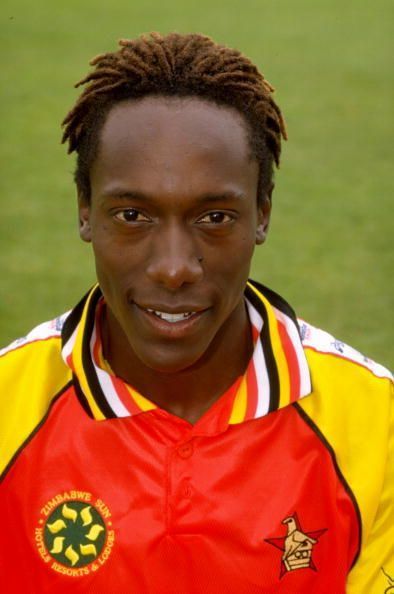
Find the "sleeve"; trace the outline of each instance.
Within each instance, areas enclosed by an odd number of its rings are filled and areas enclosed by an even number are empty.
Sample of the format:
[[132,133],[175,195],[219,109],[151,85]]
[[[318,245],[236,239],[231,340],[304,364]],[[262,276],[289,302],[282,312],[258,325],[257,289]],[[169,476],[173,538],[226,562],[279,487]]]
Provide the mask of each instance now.
[[[359,559],[350,573],[348,579],[346,594],[394,594],[394,430],[393,397],[393,384],[390,388],[391,394],[391,415],[390,428],[387,451],[386,470],[377,511],[370,530],[362,546]],[[364,437],[368,441],[368,434]],[[370,421],[373,423],[373,414]]]
[[0,481],[23,445],[44,417],[53,399],[67,383],[71,378],[71,372],[65,365],[59,353],[60,341],[59,337],[50,337],[44,340],[38,340],[4,349],[0,354]]
[[389,371],[356,353],[341,342],[341,353],[327,347],[324,352],[308,347],[306,352],[314,386],[312,397],[301,400],[300,405],[312,419],[333,449],[339,468],[352,492],[360,514],[361,538],[359,553],[348,573],[345,594],[394,594],[394,432],[393,406],[394,394],[392,376]]

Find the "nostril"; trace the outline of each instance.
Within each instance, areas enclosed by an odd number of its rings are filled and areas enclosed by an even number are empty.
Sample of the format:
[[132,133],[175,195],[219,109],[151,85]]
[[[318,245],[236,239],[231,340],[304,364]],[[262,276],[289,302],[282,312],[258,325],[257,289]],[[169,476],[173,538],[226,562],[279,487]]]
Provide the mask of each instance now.
[[146,272],[150,279],[157,283],[172,289],[177,289],[186,284],[193,284],[201,280],[203,273],[203,269],[201,265],[203,258],[201,251],[195,242],[190,230],[177,222],[171,222],[171,224],[161,226],[160,233],[155,234],[154,241],[151,245],[151,249],[146,266]]
[[171,258],[168,254],[164,254],[161,258],[155,259],[155,261],[149,263],[146,269],[147,275],[155,282],[172,289],[177,289],[186,284],[193,284],[201,280],[203,272],[201,267],[202,257],[186,258],[181,257]]

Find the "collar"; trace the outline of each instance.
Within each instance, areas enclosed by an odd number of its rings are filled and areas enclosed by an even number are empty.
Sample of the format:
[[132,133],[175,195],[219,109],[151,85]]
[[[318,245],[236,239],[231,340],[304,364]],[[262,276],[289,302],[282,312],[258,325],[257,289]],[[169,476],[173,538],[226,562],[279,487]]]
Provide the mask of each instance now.
[[[244,375],[236,380],[237,390],[230,391],[232,400],[227,424],[236,424],[249,420],[259,418],[288,405],[311,393],[312,388],[309,368],[302,345],[299,328],[294,311],[278,294],[254,281],[248,281],[245,291],[245,296],[254,342],[254,351]],[[132,416],[158,408],[155,404],[140,394],[129,385],[113,374],[102,355],[98,320],[102,293],[96,284],[72,311],[65,321],[62,332],[62,357],[73,372],[77,394],[90,416],[97,420]]]

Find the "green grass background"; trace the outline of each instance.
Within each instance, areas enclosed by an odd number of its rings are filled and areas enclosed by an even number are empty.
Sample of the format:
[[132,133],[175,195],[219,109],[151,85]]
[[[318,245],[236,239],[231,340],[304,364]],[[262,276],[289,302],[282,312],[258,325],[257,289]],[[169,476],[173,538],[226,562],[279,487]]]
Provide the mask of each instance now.
[[99,52],[115,50],[117,40],[152,30],[162,31],[203,32],[248,54],[277,88],[277,98],[287,120],[289,134],[274,194],[274,213],[268,242],[256,252],[252,275],[284,295],[303,318],[327,330],[386,365],[392,364],[394,351],[391,328],[393,319],[392,182],[392,34],[393,4],[391,0],[257,0],[142,1],[72,0],[65,2],[46,0],[5,0],[0,17],[1,34],[0,103],[2,118],[0,148],[1,171],[0,264],[0,344],[5,344],[35,325],[71,307],[95,279],[90,248],[78,240],[74,190],[72,179],[74,161],[60,144],[60,122],[78,95],[71,85],[86,73],[88,60]]

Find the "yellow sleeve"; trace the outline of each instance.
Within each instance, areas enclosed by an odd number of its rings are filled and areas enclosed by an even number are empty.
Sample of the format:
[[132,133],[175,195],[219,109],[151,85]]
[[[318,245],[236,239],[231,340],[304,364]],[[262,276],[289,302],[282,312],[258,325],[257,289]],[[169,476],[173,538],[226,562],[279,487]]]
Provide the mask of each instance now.
[[[372,527],[363,544],[359,559],[349,575],[346,594],[394,594],[394,422],[393,405],[391,405],[391,419],[386,461],[386,471],[376,515],[373,521]],[[374,422],[372,412],[370,422]]]
[[60,354],[60,338],[55,337],[45,340],[37,340],[6,352],[0,358],[0,465],[0,476],[18,450],[44,417],[53,399],[71,378],[71,373],[63,361]]
[[377,377],[370,370],[344,358],[307,349],[306,353],[312,376],[313,392],[310,396],[300,401],[300,405],[316,424],[334,451],[338,465],[354,496],[359,509],[361,521],[361,545],[359,555],[348,575],[346,594],[394,594],[394,447],[393,424],[393,384],[389,377]]

